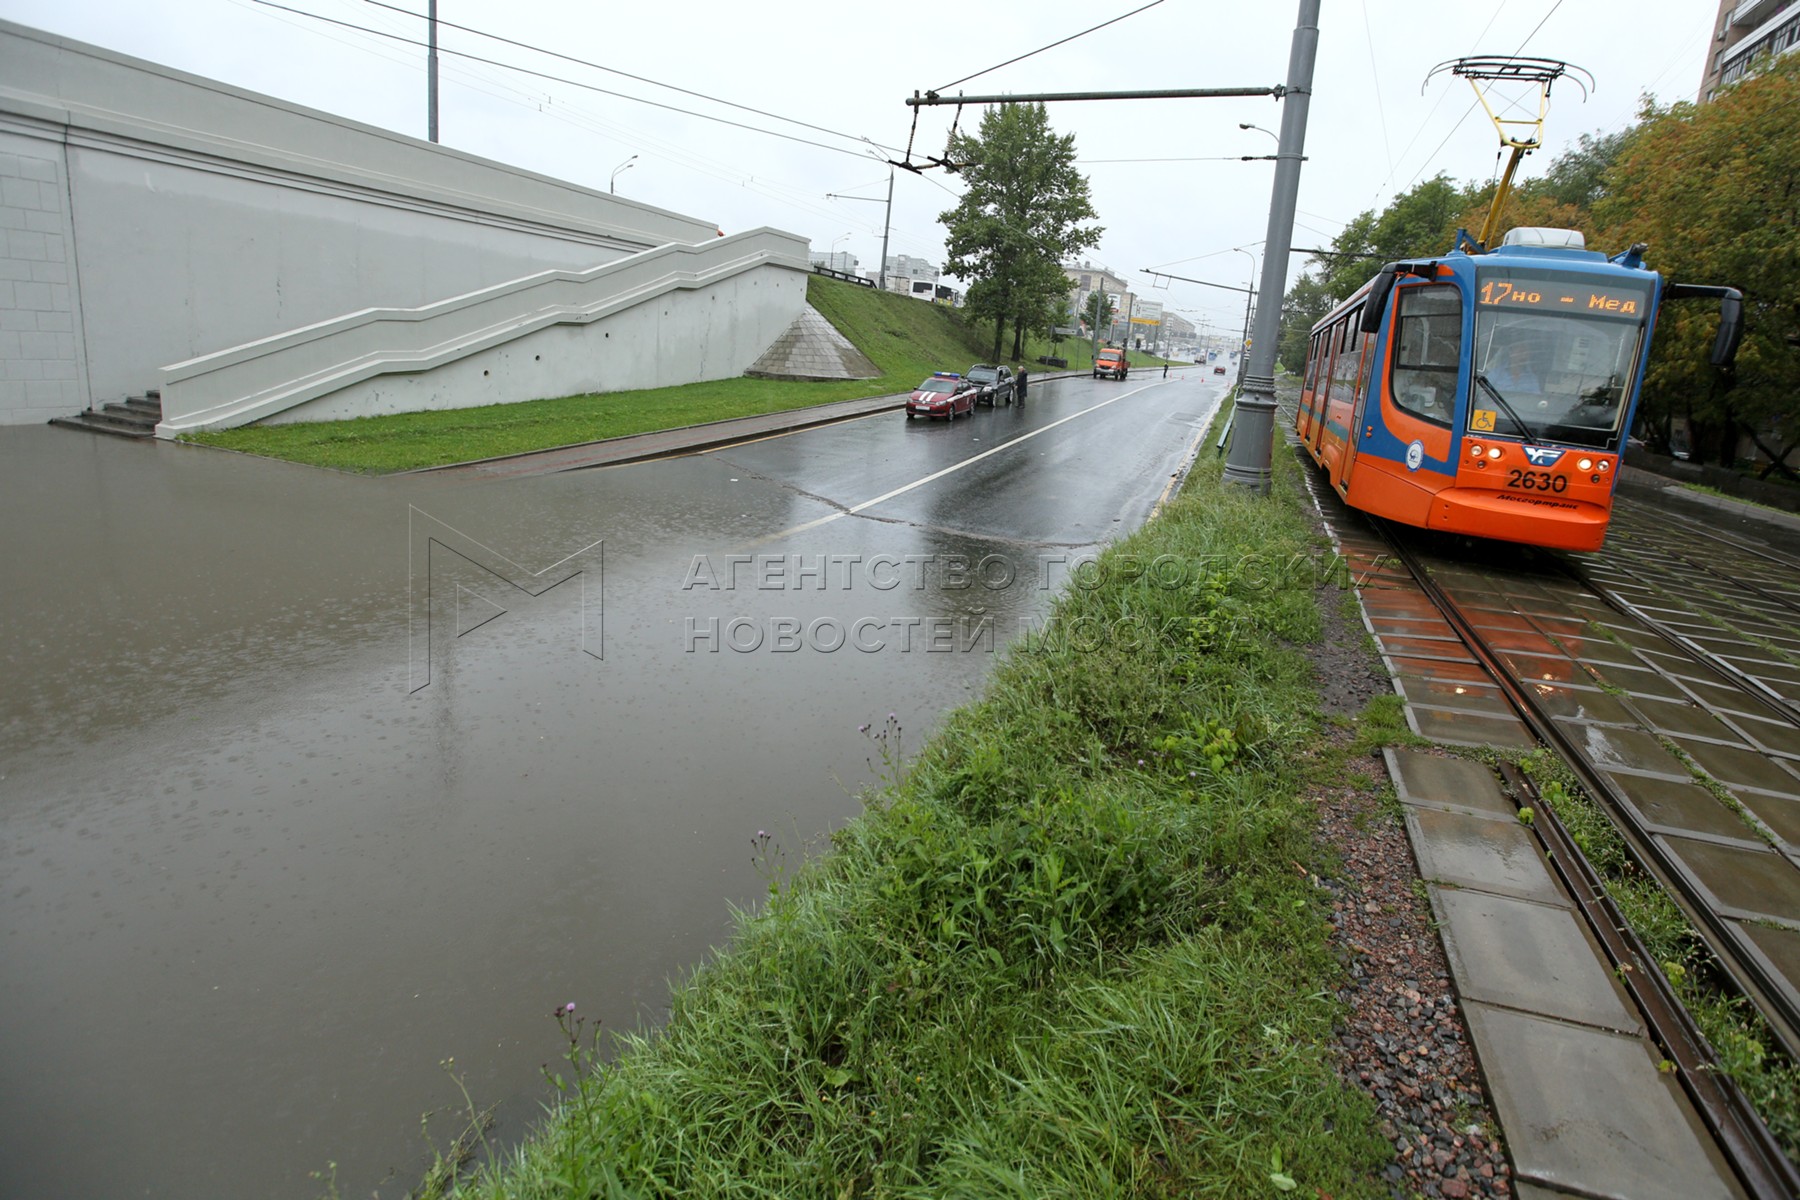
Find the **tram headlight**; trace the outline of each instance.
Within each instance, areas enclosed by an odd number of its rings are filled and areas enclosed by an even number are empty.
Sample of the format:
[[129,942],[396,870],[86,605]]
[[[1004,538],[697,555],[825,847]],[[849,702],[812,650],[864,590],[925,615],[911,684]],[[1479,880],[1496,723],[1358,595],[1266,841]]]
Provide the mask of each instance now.
[[1471,443],[1471,457],[1475,459],[1480,459],[1483,455],[1483,447],[1479,444]]
[[1594,461],[1589,458],[1583,458],[1578,461],[1578,468],[1584,472],[1591,471],[1594,467]]
[[1499,460],[1502,456],[1502,450],[1498,447],[1490,447],[1487,451],[1487,455],[1490,460]]
[[1603,472],[1609,470],[1610,466],[1610,460],[1599,460],[1598,469]]

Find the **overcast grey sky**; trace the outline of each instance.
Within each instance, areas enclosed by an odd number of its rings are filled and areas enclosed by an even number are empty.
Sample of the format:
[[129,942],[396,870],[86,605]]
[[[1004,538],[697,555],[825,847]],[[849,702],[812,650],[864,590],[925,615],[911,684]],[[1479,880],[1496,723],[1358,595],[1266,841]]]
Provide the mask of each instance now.
[[[1139,8],[1146,0],[860,3],[855,0],[786,0],[777,6],[698,0],[666,5],[568,0],[439,0],[440,19],[806,124],[785,122],[443,27],[439,45],[591,85],[584,88],[450,55],[441,58],[440,140],[449,146],[604,190],[615,175],[619,194],[714,222],[728,232],[767,224],[808,236],[816,250],[847,249],[872,268],[880,257],[883,205],[826,199],[827,192],[883,199],[889,171],[857,139],[904,151],[913,118],[904,98],[963,79],[967,94],[1254,86],[1284,82],[1297,0],[1170,0],[996,71],[987,69]],[[1697,93],[1716,4],[1700,0],[1324,0],[1295,244],[1325,246],[1349,219],[1440,171],[1460,180],[1487,179],[1497,168],[1498,138],[1465,80],[1426,74],[1439,63],[1472,53],[1560,58],[1593,72],[1595,91],[1556,85],[1542,150],[1525,163],[1530,177],[1581,135],[1629,125],[1646,91],[1669,103]],[[1064,103],[1050,107],[1053,128],[1072,133],[1106,233],[1089,256],[1190,319],[1233,331],[1242,323],[1242,295],[1188,284],[1154,287],[1144,268],[1243,285],[1264,240],[1273,163],[1237,159],[1273,152],[1275,140],[1238,123],[1279,129],[1280,103],[1265,98]],[[424,50],[245,0],[0,0],[5,18],[410,135],[426,135]],[[941,213],[955,203],[960,181],[937,170],[896,179],[890,251],[943,263]],[[423,0],[279,0],[292,8],[422,41]],[[942,154],[953,108],[920,111],[913,157]],[[788,135],[785,139],[638,102],[632,96]],[[978,126],[979,111],[964,110],[964,128]]]

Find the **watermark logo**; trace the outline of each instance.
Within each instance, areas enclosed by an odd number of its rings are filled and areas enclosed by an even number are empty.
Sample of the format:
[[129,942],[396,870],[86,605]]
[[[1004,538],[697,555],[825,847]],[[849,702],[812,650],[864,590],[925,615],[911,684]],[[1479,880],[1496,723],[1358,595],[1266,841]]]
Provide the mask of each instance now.
[[[1087,592],[1112,584],[1194,595],[1199,613],[1227,595],[1249,605],[1280,591],[1359,587],[1382,569],[1385,556],[1366,564],[1359,579],[1342,555],[1155,556],[1048,552],[1018,559],[1002,554],[696,554],[683,573],[678,591],[709,608],[735,593],[742,606],[736,613],[687,615],[680,626],[680,652],[691,655],[746,654],[990,653],[1012,644],[1027,653],[1067,645],[1090,650],[1107,644],[1127,649],[1180,632],[1169,618],[1067,616],[1049,621],[1049,592]],[[821,593],[874,593],[871,609],[840,605]],[[784,593],[794,606],[784,611],[769,593]],[[945,613],[945,600],[953,595],[959,612]],[[906,593],[932,594],[909,604]]]
[[408,694],[414,694],[431,685],[436,650],[484,628],[522,604],[531,605],[548,598],[575,604],[577,615],[571,631],[576,649],[594,659],[604,662],[604,538],[598,538],[534,571],[436,516],[408,504]]

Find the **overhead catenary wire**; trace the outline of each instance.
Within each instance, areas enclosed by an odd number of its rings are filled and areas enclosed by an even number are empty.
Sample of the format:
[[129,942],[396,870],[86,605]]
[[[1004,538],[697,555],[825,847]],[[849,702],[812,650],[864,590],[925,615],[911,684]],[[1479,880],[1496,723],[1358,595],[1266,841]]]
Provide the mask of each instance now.
[[[868,141],[868,139],[715,96],[569,55],[540,46],[439,18],[434,18],[437,24],[528,51],[668,90],[713,103],[853,141]],[[423,20],[429,19],[425,15],[379,0],[360,0],[364,4]],[[870,145],[896,153],[896,148],[870,141]]]
[[1161,4],[1165,0],[1151,0],[1151,2],[1107,21],[1039,48],[946,84],[933,90],[940,93],[970,80],[995,71],[1097,31]]
[[[476,66],[464,68],[453,61],[445,63],[446,75],[472,91],[531,110],[589,133],[620,137],[655,148],[658,157],[704,175],[760,193],[776,203],[813,216],[830,218],[834,223],[844,219],[843,210],[816,203],[813,190],[748,173],[737,166],[693,154],[684,147],[654,137],[639,129],[628,129],[607,121],[578,104],[558,100],[550,93],[527,90],[491,76]],[[268,12],[269,16],[338,45],[370,54],[415,73],[422,69],[416,59],[388,46],[387,42],[356,36],[363,31],[352,25],[349,38],[317,27],[317,14]],[[936,241],[904,225],[891,227],[892,238],[909,248],[933,250]],[[272,8],[255,0],[230,0],[236,6],[252,11]],[[876,233],[879,227],[869,226],[867,232]],[[341,28],[349,23],[331,22]]]
[[[865,155],[862,150],[834,146],[808,139],[600,87],[596,85],[463,51],[451,50],[440,45],[436,51],[441,55],[450,55],[648,106],[832,152],[861,158]],[[255,4],[422,48],[429,47],[426,42],[277,3],[273,0],[250,0]],[[851,135],[835,134],[847,138]]]

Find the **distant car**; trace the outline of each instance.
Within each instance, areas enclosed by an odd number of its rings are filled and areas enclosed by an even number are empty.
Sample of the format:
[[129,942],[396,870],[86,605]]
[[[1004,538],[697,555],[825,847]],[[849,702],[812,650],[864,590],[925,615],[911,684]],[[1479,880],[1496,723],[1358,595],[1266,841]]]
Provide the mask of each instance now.
[[934,417],[938,415],[952,421],[959,413],[971,415],[979,386],[956,373],[938,372],[925,380],[910,395],[906,404],[906,415],[909,420],[916,416]]
[[1130,365],[1124,349],[1107,348],[1100,351],[1093,364],[1093,374],[1096,379],[1106,375],[1121,380],[1127,378]]
[[1213,372],[1214,375],[1223,375],[1227,374],[1226,367],[1222,364],[1214,365]]
[[1014,397],[1015,381],[1010,367],[987,364],[974,364],[966,373],[966,379],[979,386],[976,401],[993,405],[1003,400],[1010,405]]

